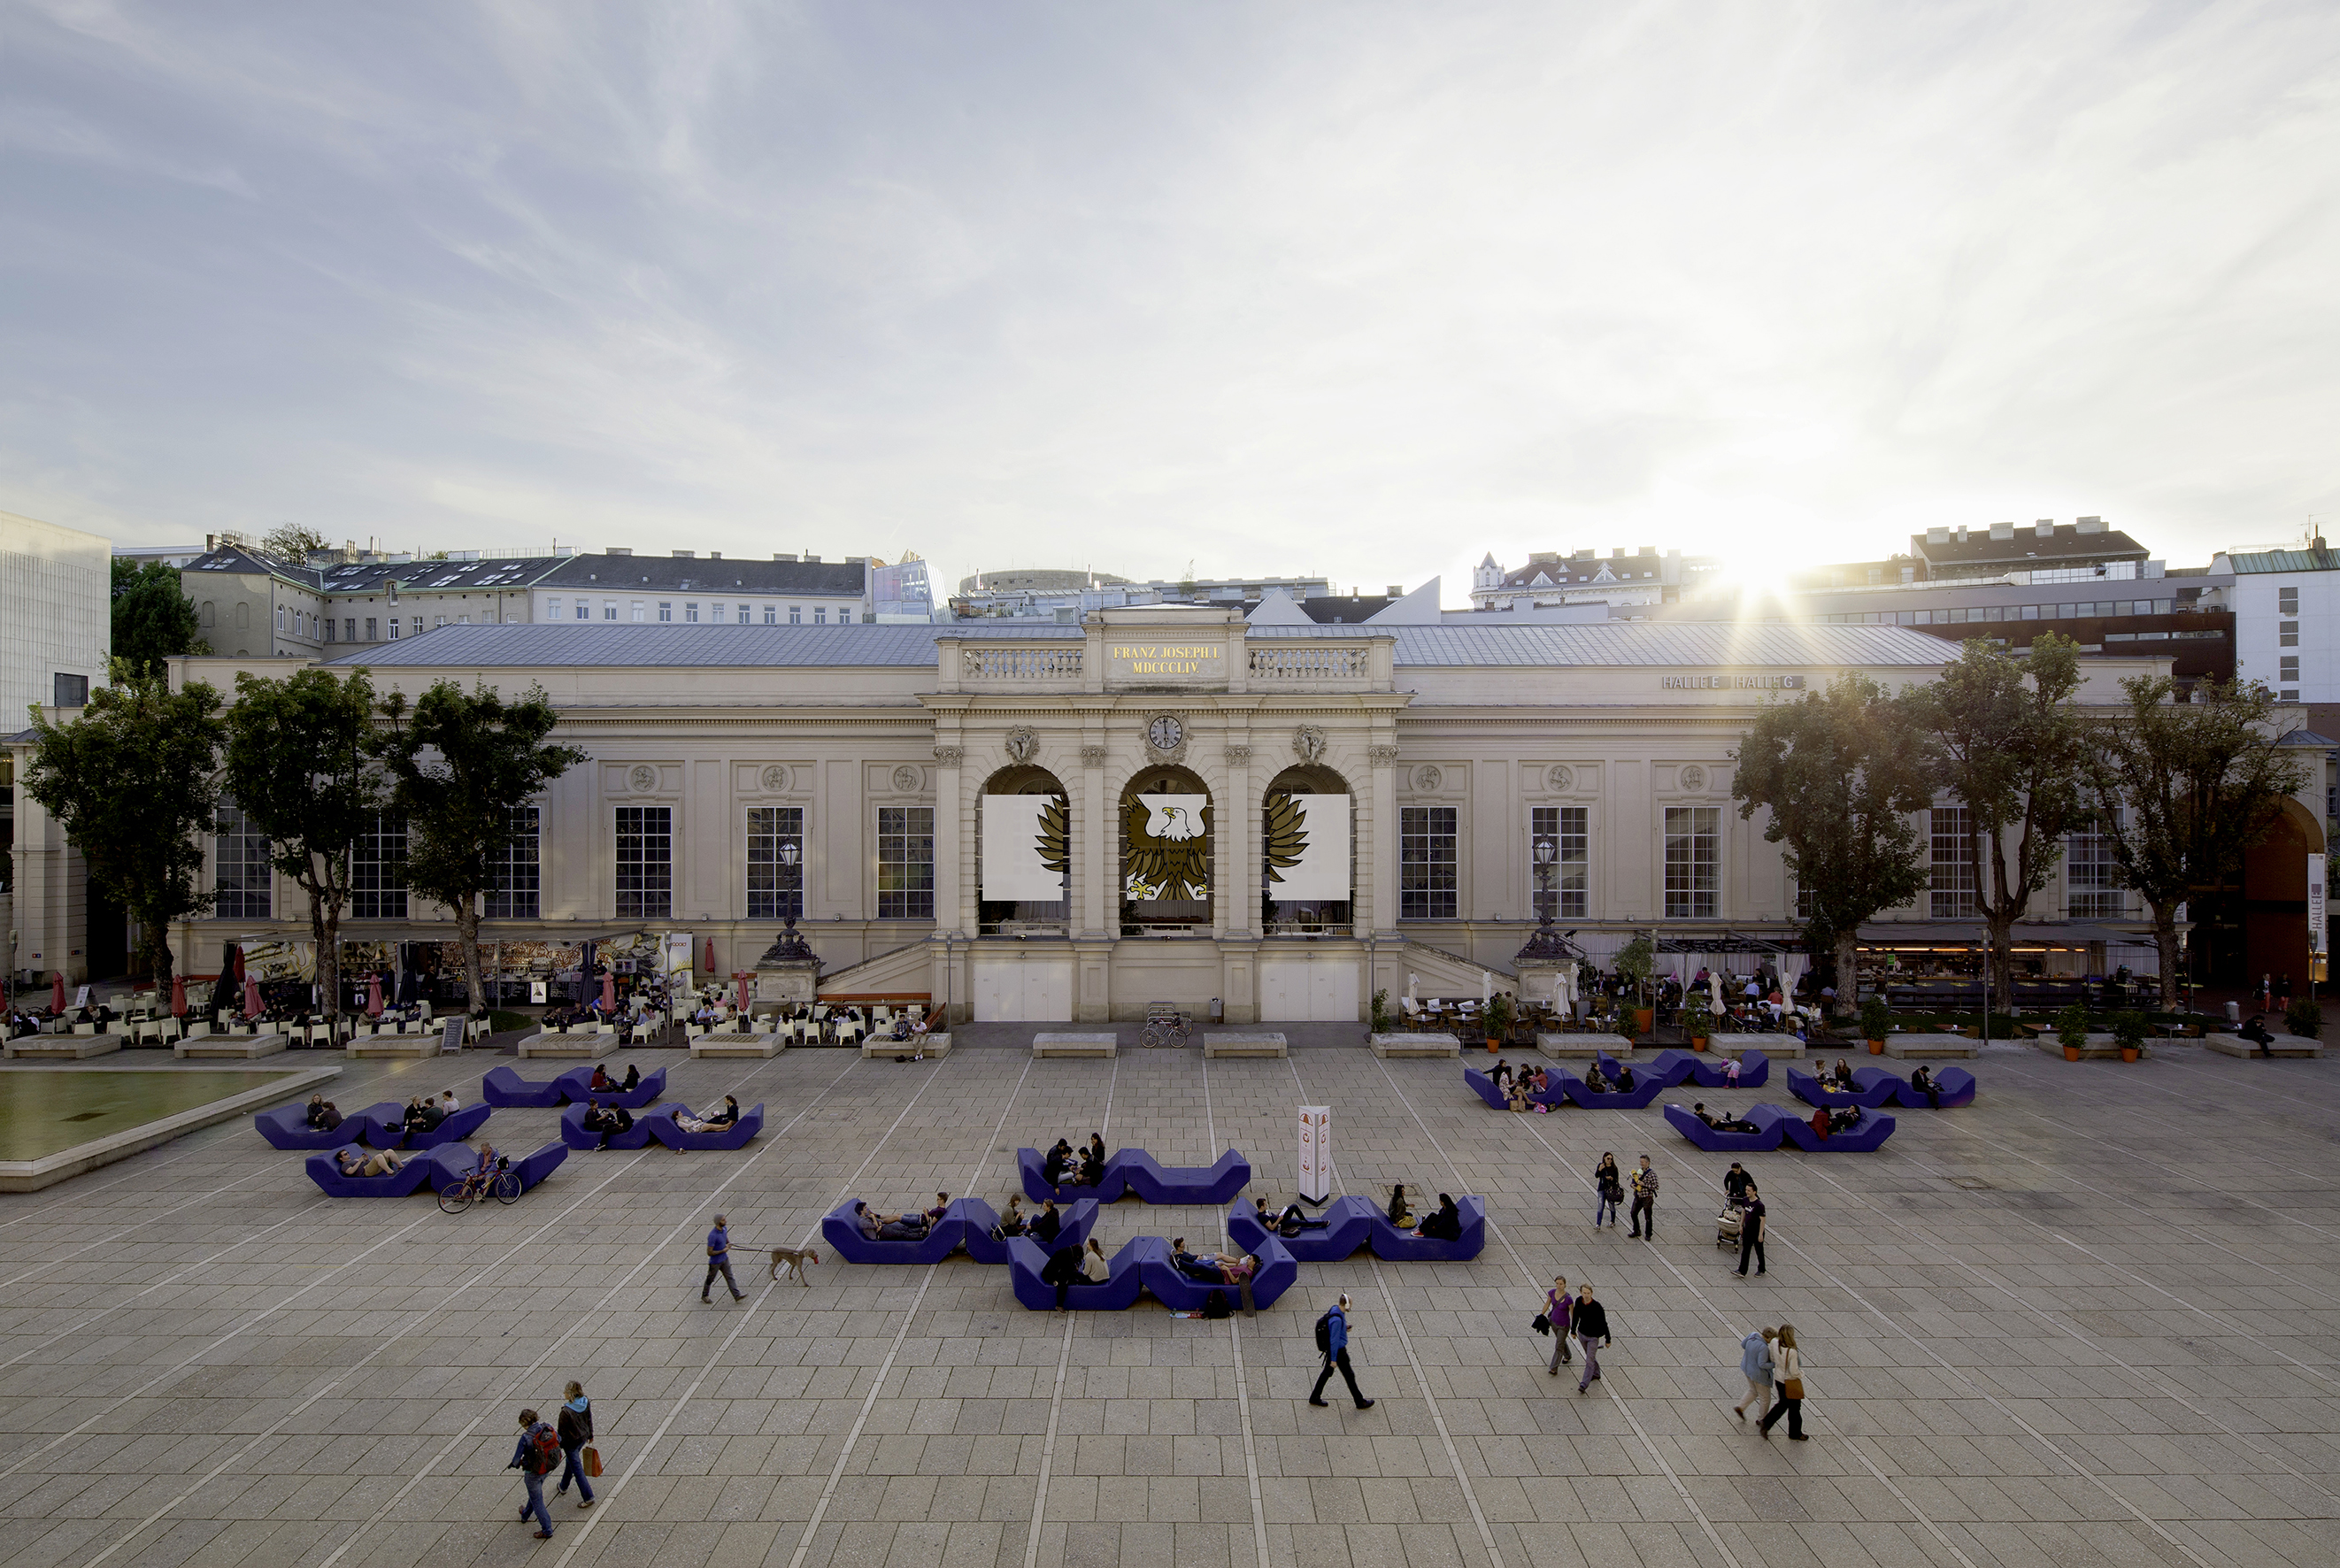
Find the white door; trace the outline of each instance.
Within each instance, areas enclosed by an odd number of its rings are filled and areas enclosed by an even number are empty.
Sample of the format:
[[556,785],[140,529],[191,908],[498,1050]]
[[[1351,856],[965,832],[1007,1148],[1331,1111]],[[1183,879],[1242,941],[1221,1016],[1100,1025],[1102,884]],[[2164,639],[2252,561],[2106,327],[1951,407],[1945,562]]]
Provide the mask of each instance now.
[[1314,964],[1309,967],[1309,1003],[1307,1016],[1311,1021],[1355,1022],[1357,1017],[1356,988],[1358,980],[1356,967],[1350,964]]

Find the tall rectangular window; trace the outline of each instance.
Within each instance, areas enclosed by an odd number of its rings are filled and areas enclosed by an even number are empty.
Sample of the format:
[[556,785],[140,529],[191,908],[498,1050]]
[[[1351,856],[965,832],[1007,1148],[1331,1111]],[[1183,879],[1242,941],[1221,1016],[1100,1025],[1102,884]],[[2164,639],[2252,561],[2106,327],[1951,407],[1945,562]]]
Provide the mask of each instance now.
[[379,641],[378,624],[378,618],[365,618],[365,637],[368,641]]
[[547,616],[548,620],[556,620],[562,618],[563,607],[563,599],[553,597],[547,600],[548,611]]
[[[748,918],[753,919],[784,919],[803,915],[802,892],[803,808],[798,807],[749,808],[747,823]],[[793,857],[783,857],[784,847],[793,849]]]
[[532,803],[511,809],[510,837],[491,858],[491,886],[484,903],[487,918],[531,919],[540,917],[540,808]]
[[1929,910],[1932,918],[1972,918],[1978,912],[1975,868],[1969,858],[1969,846],[1974,831],[1973,813],[1965,807],[1937,807],[1930,810]]
[[670,622],[674,620],[671,601],[660,601],[658,606],[658,620],[661,622]]
[[685,607],[685,623],[697,623],[700,620],[699,604],[696,601],[687,601]]
[[[586,620],[590,619],[590,605],[587,600],[580,599],[574,602],[574,620]],[[615,619],[615,607],[613,603],[606,607],[607,619]]]
[[607,621],[614,621],[620,620],[617,600],[603,600],[603,619]]
[[778,606],[774,603],[768,603],[763,606],[763,624],[775,625],[778,623]]
[[1452,919],[1459,916],[1458,809],[1445,806],[1402,807],[1400,827],[1400,918],[1407,919]]
[[358,836],[352,853],[350,913],[356,919],[405,919],[408,915],[408,896],[403,878],[407,845],[407,825],[402,814],[381,813]]
[[934,913],[934,812],[932,807],[882,807],[878,809],[878,915],[879,918],[931,919]]
[[814,611],[814,624],[825,624],[827,620],[827,608],[816,606]]
[[616,809],[615,913],[621,918],[663,918],[671,914],[672,838],[671,807],[622,807]]
[[737,624],[747,625],[751,623],[751,606],[746,603],[740,603],[736,608]]
[[[1548,911],[1553,919],[1586,918],[1589,908],[1589,809],[1578,806],[1532,808],[1530,852],[1533,915],[1541,920]],[[1548,838],[1554,842],[1556,852],[1548,878],[1534,862],[1535,847]]]
[[215,902],[213,911],[215,918],[235,919],[267,918],[271,917],[272,882],[265,837],[253,829],[243,812],[224,798],[216,810],[213,861]]
[[401,640],[402,634],[400,618],[393,616],[388,619],[388,632],[389,640]]
[[2067,836],[2065,865],[2067,919],[2121,918],[2127,913],[2126,892],[2117,886],[2111,840],[2094,819]]
[[802,624],[802,606],[790,606],[788,613],[788,624]]
[[2299,609],[2299,589],[2295,587],[2279,587],[2278,591],[2278,612],[2285,615],[2296,615]]
[[1664,812],[1664,913],[1668,918],[1710,918],[1718,914],[1720,809],[1709,807],[1667,808]]

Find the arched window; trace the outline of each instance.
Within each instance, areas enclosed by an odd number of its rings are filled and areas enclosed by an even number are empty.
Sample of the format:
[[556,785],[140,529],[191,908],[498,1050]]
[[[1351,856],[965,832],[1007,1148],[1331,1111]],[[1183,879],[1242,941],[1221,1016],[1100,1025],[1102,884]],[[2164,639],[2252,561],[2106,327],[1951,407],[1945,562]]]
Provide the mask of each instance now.
[[1124,935],[1181,934],[1209,928],[1213,920],[1212,885],[1214,813],[1207,787],[1190,769],[1165,765],[1145,769],[1132,778],[1122,792],[1119,813],[1122,926]]
[[1069,920],[1070,826],[1067,793],[1054,773],[1036,766],[1016,766],[995,773],[983,787],[977,827],[979,936],[1064,936]]
[[1267,787],[1263,799],[1261,873],[1262,931],[1270,936],[1350,935],[1352,929],[1354,827],[1350,791],[1344,779],[1331,769],[1317,765],[1294,765],[1276,776]]

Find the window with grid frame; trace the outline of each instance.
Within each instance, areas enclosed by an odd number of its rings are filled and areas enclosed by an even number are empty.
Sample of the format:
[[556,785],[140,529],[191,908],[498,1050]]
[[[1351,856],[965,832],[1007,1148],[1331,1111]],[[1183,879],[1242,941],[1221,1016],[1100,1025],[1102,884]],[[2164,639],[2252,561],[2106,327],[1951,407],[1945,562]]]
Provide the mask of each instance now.
[[2117,886],[2111,840],[2100,821],[2092,819],[2067,836],[2065,867],[2067,918],[2122,918],[2128,913],[2126,891]]
[[932,919],[934,912],[934,809],[927,806],[879,807],[878,817],[878,918],[884,919]]
[[1400,816],[1400,919],[1453,919],[1459,913],[1458,811],[1451,806],[1402,807]]
[[[754,919],[784,919],[802,917],[802,862],[804,809],[800,807],[757,807],[747,810],[747,918]],[[784,864],[781,849],[792,844],[798,852],[798,865]]]
[[1709,918],[1718,913],[1720,809],[1710,807],[1669,807],[1664,811],[1664,907],[1667,918]]
[[540,807],[531,803],[511,808],[508,839],[490,858],[491,885],[485,899],[485,916],[489,918],[533,919],[540,916]]
[[254,829],[240,809],[223,797],[215,811],[213,865],[214,917],[222,918],[266,918],[271,917],[273,881],[266,837]]
[[1976,869],[1970,857],[1970,844],[1974,832],[1973,812],[1966,807],[1938,807],[1930,809],[1929,916],[1938,919],[1974,918],[1978,912]]
[[403,881],[407,844],[407,823],[402,814],[387,812],[378,814],[355,840],[351,858],[350,916],[357,919],[402,919],[408,918],[408,892]]
[[[1589,808],[1577,806],[1532,808],[1531,838],[1532,913],[1540,920],[1548,913],[1554,919],[1582,918],[1589,915]],[[1550,888],[1546,889],[1533,862],[1534,845],[1546,839],[1553,839],[1557,851],[1549,875]]]
[[615,912],[619,917],[663,918],[671,914],[672,847],[672,808],[663,806],[616,808],[615,825]]

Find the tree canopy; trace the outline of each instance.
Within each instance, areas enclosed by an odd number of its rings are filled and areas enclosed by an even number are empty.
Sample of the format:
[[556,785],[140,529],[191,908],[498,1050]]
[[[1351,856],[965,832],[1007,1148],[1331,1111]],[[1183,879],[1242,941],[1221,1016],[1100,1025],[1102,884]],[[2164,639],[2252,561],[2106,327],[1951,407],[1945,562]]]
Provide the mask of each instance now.
[[204,853],[200,836],[212,830],[218,793],[218,759],[223,737],[218,690],[200,682],[174,693],[159,673],[132,677],[93,691],[78,719],[54,725],[32,710],[37,745],[23,782],[28,795],[55,818],[96,884],[140,925],[140,950],[166,995],[174,967],[168,941],[172,922],[210,908],[213,897],[200,887]]
[[331,549],[330,541],[313,527],[285,522],[270,531],[260,542],[258,551],[287,565],[306,566],[311,554]]
[[183,592],[178,571],[159,561],[141,563],[115,557],[112,570],[111,631],[114,658],[133,676],[161,675],[168,657],[212,651],[200,635],[195,607]]

